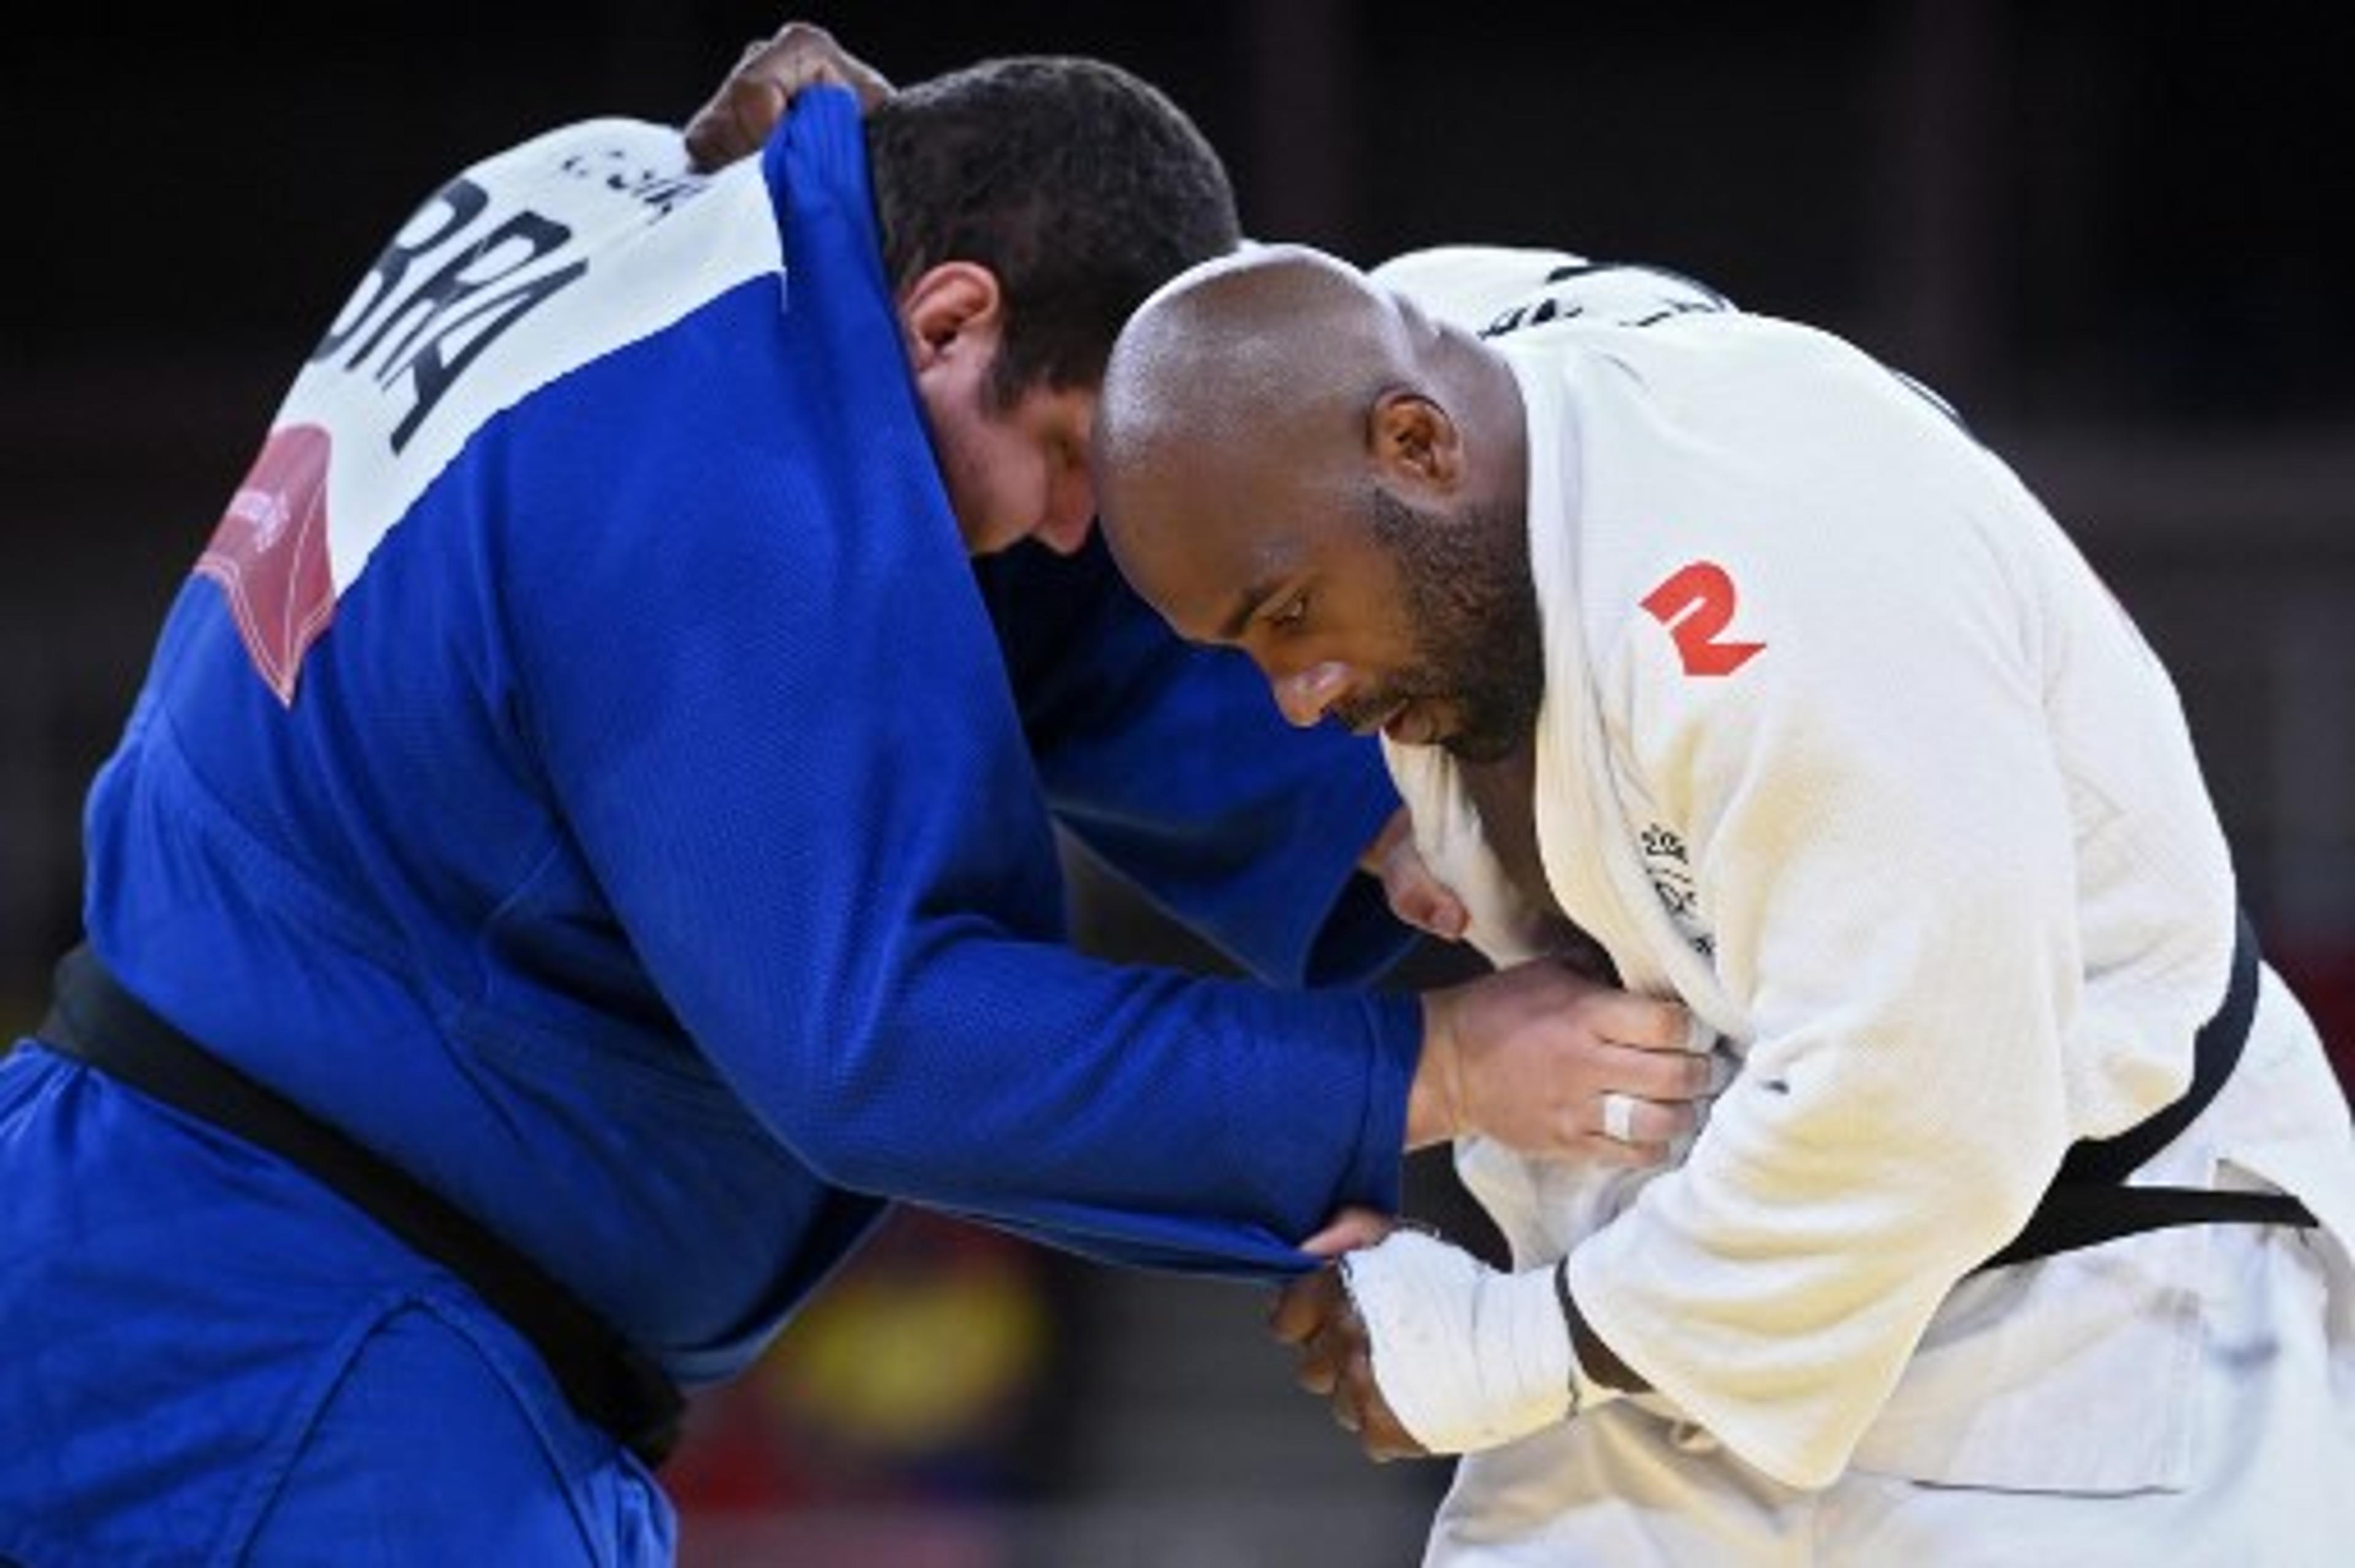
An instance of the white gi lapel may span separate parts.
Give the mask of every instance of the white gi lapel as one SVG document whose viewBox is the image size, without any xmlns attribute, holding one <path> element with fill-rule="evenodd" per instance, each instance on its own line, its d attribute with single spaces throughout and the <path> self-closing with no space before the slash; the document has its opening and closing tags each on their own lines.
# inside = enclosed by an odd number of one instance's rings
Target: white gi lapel
<svg viewBox="0 0 2355 1568">
<path fill-rule="evenodd" d="M 1544 954 L 1543 912 L 1532 908 L 1509 880 L 1487 841 L 1479 817 L 1454 757 L 1438 746 L 1401 746 L 1384 737 L 1380 743 L 1392 780 L 1410 813 L 1417 850 L 1432 875 L 1455 893 L 1469 917 L 1464 939 L 1497 967 L 1507 967 Z"/>
<path fill-rule="evenodd" d="M 1528 518 L 1533 577 L 1545 636 L 1546 693 L 1537 725 L 1535 795 L 1537 837 L 1547 878 L 1566 916 L 1606 947 L 1629 989 L 1678 997 L 1719 1029 L 1731 1029 L 1735 1019 L 1710 965 L 1673 921 L 1642 858 L 1638 836 L 1645 825 L 1620 800 L 1587 652 L 1579 571 L 1581 471 L 1584 457 L 1572 400 L 1564 389 L 1565 349 L 1508 347 L 1504 350 L 1519 381 L 1528 414 L 1529 453 Z"/>
</svg>

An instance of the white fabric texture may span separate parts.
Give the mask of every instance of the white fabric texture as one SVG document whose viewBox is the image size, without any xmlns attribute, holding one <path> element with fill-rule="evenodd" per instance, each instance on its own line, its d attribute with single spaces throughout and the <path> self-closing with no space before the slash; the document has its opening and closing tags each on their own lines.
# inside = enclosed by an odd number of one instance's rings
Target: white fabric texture
<svg viewBox="0 0 2355 1568">
<path fill-rule="evenodd" d="M 1969 1271 L 2018 1231 L 2071 1141 L 2118 1133 L 2182 1092 L 2193 1033 L 2223 995 L 2237 897 L 2229 859 L 2171 686 L 2119 608 L 2030 493 L 1912 384 L 1823 333 L 1733 312 L 1688 312 L 1638 329 L 1579 318 L 1502 336 L 1529 411 L 1531 554 L 1548 637 L 1536 790 L 1540 845 L 1553 893 L 1639 990 L 1679 997 L 1744 1060 L 1687 1159 L 1663 1173 L 1596 1172 L 1522 1160 L 1476 1139 L 1458 1147 L 1458 1168 L 1532 1273 L 1566 1254 L 1581 1312 L 1659 1391 L 1464 1462 L 1433 1547 L 1434 1563 L 1879 1563 L 1831 1548 L 1866 1507 L 1923 1563 L 2203 1561 L 2166 1554 L 2186 1511 L 2122 1498 L 2198 1497 L 2256 1544 L 2246 1563 L 2317 1563 L 2261 1512 L 2296 1493 L 2341 1522 L 2355 1466 L 2355 1136 L 2311 1024 L 2269 971 L 2244 1061 L 2215 1104 L 2137 1179 L 2285 1188 L 2323 1218 L 2322 1232 L 2190 1226 L 1975 1276 Z M 1388 748 L 1425 859 L 1472 908 L 1475 942 L 1503 962 L 1529 933 L 1443 752 Z M 1928 1524 L 1935 1552 L 1906 1535 L 1905 1519 L 2040 1518 L 2093 1496 L 2089 1532 L 2116 1527 L 2145 1553 L 1987 1555 Z M 2262 1446 L 2278 1473 L 2245 1475 L 2226 1445 Z M 2276 1360 L 2232 1345 L 2225 1323 L 2278 1342 Z"/>
<path fill-rule="evenodd" d="M 1633 1399 L 1461 1460 L 1425 1549 L 1424 1568 L 1552 1568 L 1593 1563 L 1617 1568 L 2341 1568 L 2355 1531 L 2355 1498 L 2346 1457 L 2355 1447 L 2355 1334 L 2345 1273 L 2323 1243 L 2247 1226 L 2215 1229 L 2203 1275 L 2205 1339 L 2188 1380 L 2169 1388 L 2198 1434 L 2179 1485 L 2103 1490 L 1933 1483 L 1858 1467 L 1820 1491 L 1785 1488 L 1742 1463 L 1697 1425 Z M 2042 1445 L 2114 1442 L 2137 1405 L 2130 1389 L 2115 1389 L 2092 1406 L 2043 1420 L 2060 1428 Z"/>
</svg>

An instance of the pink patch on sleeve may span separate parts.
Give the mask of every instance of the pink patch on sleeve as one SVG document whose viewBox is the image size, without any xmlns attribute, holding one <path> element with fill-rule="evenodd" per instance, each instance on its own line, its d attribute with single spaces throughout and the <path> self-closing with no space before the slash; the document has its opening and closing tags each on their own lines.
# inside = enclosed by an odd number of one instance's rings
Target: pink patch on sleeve
<svg viewBox="0 0 2355 1568">
<path fill-rule="evenodd" d="M 283 705 L 291 708 L 303 656 L 334 617 L 335 594 L 328 554 L 326 490 L 331 443 L 325 429 L 299 423 L 273 431 L 231 501 L 193 571 L 219 583 L 252 663 Z"/>
</svg>

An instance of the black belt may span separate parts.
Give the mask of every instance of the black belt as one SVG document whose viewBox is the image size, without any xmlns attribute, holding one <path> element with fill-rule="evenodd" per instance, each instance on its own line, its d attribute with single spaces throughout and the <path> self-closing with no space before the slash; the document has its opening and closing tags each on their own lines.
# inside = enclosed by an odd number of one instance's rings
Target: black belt
<svg viewBox="0 0 2355 1568">
<path fill-rule="evenodd" d="M 119 985 L 85 944 L 69 953 L 57 967 L 53 1005 L 37 1034 L 44 1043 L 176 1109 L 277 1155 L 336 1191 L 422 1255 L 450 1270 L 534 1345 L 574 1408 L 653 1466 L 660 1464 L 677 1444 L 685 1400 L 664 1372 L 528 1258 L 413 1178 L 228 1064 L 160 1019 Z"/>
<path fill-rule="evenodd" d="M 2317 1220 L 2302 1202 L 2286 1194 L 2126 1185 L 2127 1178 L 2186 1128 L 2218 1093 L 2237 1063 L 2254 1019 L 2258 987 L 2258 955 L 2254 933 L 2244 912 L 2239 920 L 2227 996 L 2216 1014 L 2196 1033 L 2194 1078 L 2183 1097 L 2111 1139 L 2080 1141 L 2070 1148 L 2052 1184 L 2018 1237 L 1981 1264 L 1980 1270 L 2023 1262 L 2154 1229 L 2192 1223 L 2226 1222 L 2315 1226 Z"/>
</svg>

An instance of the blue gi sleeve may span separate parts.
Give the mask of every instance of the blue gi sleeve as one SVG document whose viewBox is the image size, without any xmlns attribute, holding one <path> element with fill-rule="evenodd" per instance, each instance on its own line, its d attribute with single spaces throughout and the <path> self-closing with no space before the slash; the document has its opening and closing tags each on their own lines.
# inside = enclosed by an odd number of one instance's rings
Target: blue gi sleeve
<svg viewBox="0 0 2355 1568">
<path fill-rule="evenodd" d="M 1361 983 L 1377 978 L 1412 945 L 1413 932 L 1391 916 L 1376 881 L 1356 873 L 1356 861 L 1399 805 L 1376 744 L 1328 726 L 1296 731 L 1282 719 L 1256 670 L 1238 654 L 1188 646 L 1127 587 L 1099 536 L 1069 559 L 1031 544 L 975 563 L 1050 807 L 1071 834 L 1158 906 L 1255 976 L 1284 986 Z"/>
</svg>

